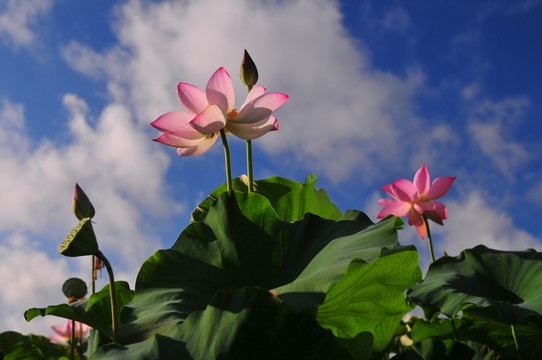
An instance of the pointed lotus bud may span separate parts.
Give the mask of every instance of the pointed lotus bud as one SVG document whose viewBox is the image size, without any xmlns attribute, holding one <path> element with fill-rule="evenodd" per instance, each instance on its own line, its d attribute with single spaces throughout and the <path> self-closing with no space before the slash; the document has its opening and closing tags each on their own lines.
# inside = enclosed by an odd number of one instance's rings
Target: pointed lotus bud
<svg viewBox="0 0 542 360">
<path fill-rule="evenodd" d="M 246 85 L 251 87 L 257 83 L 258 77 L 258 72 L 255 64 L 246 50 L 244 50 L 244 54 L 240 69 L 240 77 L 242 82 Z"/>
<path fill-rule="evenodd" d="M 95 210 L 92 204 L 80 186 L 76 182 L 74 190 L 72 203 L 73 207 L 73 211 L 78 220 L 82 220 L 84 218 L 92 218 L 95 214 Z"/>
<path fill-rule="evenodd" d="M 63 283 L 62 290 L 63 294 L 69 299 L 69 303 L 76 301 L 80 299 L 84 298 L 87 293 L 87 287 L 86 283 L 82 280 L 78 278 L 70 278 Z"/>
</svg>

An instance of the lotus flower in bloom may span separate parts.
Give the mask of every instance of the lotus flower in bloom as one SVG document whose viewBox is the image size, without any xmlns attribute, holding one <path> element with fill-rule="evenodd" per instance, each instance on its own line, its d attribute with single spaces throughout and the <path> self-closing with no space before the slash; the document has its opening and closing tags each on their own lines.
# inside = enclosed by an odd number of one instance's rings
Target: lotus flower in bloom
<svg viewBox="0 0 542 360">
<path fill-rule="evenodd" d="M 59 343 L 63 343 L 68 341 L 71 339 L 72 327 L 72 320 L 67 320 L 66 324 L 62 327 L 63 326 L 52 326 L 52 328 L 57 334 L 47 337 L 52 341 Z M 74 322 L 75 324 L 75 337 L 79 338 L 83 337 L 82 342 L 86 340 L 85 337 L 91 328 L 89 326 L 78 322 Z M 82 329 L 82 335 L 80 334 Z"/>
<path fill-rule="evenodd" d="M 178 98 L 188 112 L 175 111 L 164 114 L 150 124 L 164 134 L 153 140 L 177 148 L 177 153 L 182 156 L 198 155 L 206 151 L 213 145 L 222 129 L 244 139 L 255 139 L 270 131 L 279 129 L 276 119 L 271 114 L 287 101 L 288 95 L 277 93 L 265 93 L 265 89 L 260 86 L 256 86 L 251 90 L 238 113 L 234 108 L 235 96 L 232 81 L 226 70 L 222 66 L 211 77 L 204 91 L 193 85 L 180 82 L 177 88 Z"/>
<path fill-rule="evenodd" d="M 436 178 L 430 184 L 430 177 L 425 165 L 424 165 L 415 173 L 414 182 L 404 179 L 397 180 L 390 184 L 380 187 L 395 199 L 382 199 L 377 202 L 384 207 L 376 218 L 382 218 L 388 214 L 401 217 L 405 216 L 409 218 L 408 225 L 414 225 L 420 237 L 425 238 L 427 229 L 422 216 L 423 215 L 441 225 L 444 223 L 441 221 L 447 218 L 445 205 L 439 202 L 432 202 L 432 200 L 438 199 L 446 194 L 456 177 L 446 177 Z"/>
</svg>

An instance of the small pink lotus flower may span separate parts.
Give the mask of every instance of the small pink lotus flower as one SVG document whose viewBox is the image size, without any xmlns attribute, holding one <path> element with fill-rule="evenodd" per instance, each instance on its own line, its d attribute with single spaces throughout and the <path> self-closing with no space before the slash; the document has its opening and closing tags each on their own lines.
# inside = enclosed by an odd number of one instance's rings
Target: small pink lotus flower
<svg viewBox="0 0 542 360">
<path fill-rule="evenodd" d="M 425 223 L 422 217 L 424 215 L 438 224 L 443 225 L 442 221 L 447 218 L 445 205 L 439 202 L 430 202 L 445 195 L 455 179 L 455 177 L 447 177 L 435 178 L 431 185 L 429 174 L 424 163 L 424 165 L 415 173 L 414 182 L 404 179 L 397 180 L 390 184 L 380 187 L 395 199 L 382 199 L 377 202 L 384 207 L 376 218 L 382 218 L 388 214 L 401 217 L 405 216 L 409 218 L 408 225 L 415 225 L 417 232 L 422 239 L 424 239 L 427 231 Z"/>
<path fill-rule="evenodd" d="M 155 139 L 155 141 L 178 148 L 177 153 L 182 156 L 198 155 L 205 152 L 213 145 L 222 129 L 244 139 L 255 139 L 270 131 L 278 129 L 277 121 L 271 114 L 289 99 L 286 94 L 272 93 L 264 94 L 265 90 L 262 86 L 255 86 L 247 97 L 238 114 L 234 108 L 235 96 L 232 81 L 226 70 L 222 66 L 212 76 L 209 80 L 205 91 L 186 83 L 179 83 L 177 88 L 178 98 L 188 112 L 175 111 L 164 114 L 150 124 L 164 134 Z"/>
<path fill-rule="evenodd" d="M 59 326 L 52 326 L 52 328 L 57 334 L 47 337 L 52 341 L 59 343 L 63 343 L 68 341 L 71 339 L 72 327 L 72 320 L 67 320 L 66 324 L 63 327 Z M 83 338 L 81 342 L 87 341 L 85 337 L 90 330 L 89 326 L 78 322 L 74 322 L 75 324 L 75 337 L 78 339 Z"/>
</svg>

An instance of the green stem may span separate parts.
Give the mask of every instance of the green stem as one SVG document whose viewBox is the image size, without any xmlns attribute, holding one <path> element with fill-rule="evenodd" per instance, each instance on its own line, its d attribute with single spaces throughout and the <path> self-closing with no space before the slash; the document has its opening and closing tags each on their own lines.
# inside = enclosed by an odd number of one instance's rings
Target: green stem
<svg viewBox="0 0 542 360">
<path fill-rule="evenodd" d="M 112 321 L 113 344 L 115 343 L 117 338 L 116 333 L 117 327 L 116 304 L 116 297 L 115 284 L 113 272 L 112 268 L 109 262 L 105 256 L 102 252 L 98 250 L 98 251 L 95 255 L 101 260 L 102 260 L 105 266 L 108 273 L 109 279 L 109 289 L 111 305 Z"/>
<path fill-rule="evenodd" d="M 74 360 L 75 341 L 75 321 L 73 320 L 71 320 L 71 342 L 70 359 L 73 360 Z"/>
<path fill-rule="evenodd" d="M 425 223 L 427 231 L 428 243 L 429 248 L 430 252 L 431 260 L 433 263 L 435 260 L 435 258 L 433 250 L 432 238 L 430 230 L 429 225 L 427 218 L 425 214 L 422 214 L 423 219 Z"/>
<path fill-rule="evenodd" d="M 513 324 L 511 326 L 511 330 L 515 346 L 517 353 L 517 358 L 520 359 L 521 359 L 521 354 L 519 350 L 519 345 L 515 331 L 515 328 Z"/>
<path fill-rule="evenodd" d="M 230 157 L 229 148 L 224 130 L 225 129 L 221 129 L 220 132 L 221 137 L 223 145 L 225 158 L 226 175 L 227 181 L 227 191 L 231 191 L 232 187 L 231 170 L 230 161 Z"/>
<path fill-rule="evenodd" d="M 91 293 L 94 294 L 95 292 L 95 281 L 94 277 L 95 269 L 95 255 L 92 255 L 92 259 L 91 276 Z"/>
<path fill-rule="evenodd" d="M 249 193 L 254 191 L 253 185 L 253 181 L 252 160 L 252 151 L 251 140 L 247 140 L 246 143 L 247 166 L 248 184 L 248 191 Z"/>
<path fill-rule="evenodd" d="M 248 191 L 249 193 L 254 191 L 253 184 L 253 178 L 252 157 L 252 151 L 251 140 L 247 140 L 246 143 L 246 149 L 247 155 L 246 153 L 247 161 L 247 165 L 248 187 Z M 249 92 L 250 92 L 253 86 L 251 85 L 247 85 L 248 91 Z"/>
</svg>

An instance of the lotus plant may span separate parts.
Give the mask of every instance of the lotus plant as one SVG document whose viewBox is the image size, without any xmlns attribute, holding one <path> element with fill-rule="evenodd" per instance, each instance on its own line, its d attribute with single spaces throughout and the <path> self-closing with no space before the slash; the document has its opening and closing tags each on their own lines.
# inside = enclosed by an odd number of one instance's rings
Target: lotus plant
<svg viewBox="0 0 542 360">
<path fill-rule="evenodd" d="M 424 240 L 427 233 L 431 258 L 433 262 L 435 260 L 433 251 L 431 235 L 427 220 L 428 218 L 441 225 L 447 217 L 446 207 L 443 203 L 432 201 L 442 197 L 447 193 L 456 177 L 445 177 L 435 178 L 431 184 L 430 180 L 430 176 L 425 164 L 416 172 L 413 183 L 406 179 L 399 179 L 390 184 L 382 186 L 381 189 L 393 197 L 393 199 L 379 199 L 378 204 L 385 206 L 378 215 L 377 218 L 382 218 L 389 214 L 401 217 L 408 217 L 408 221 L 409 225 L 414 225 L 419 236 Z"/>
</svg>

